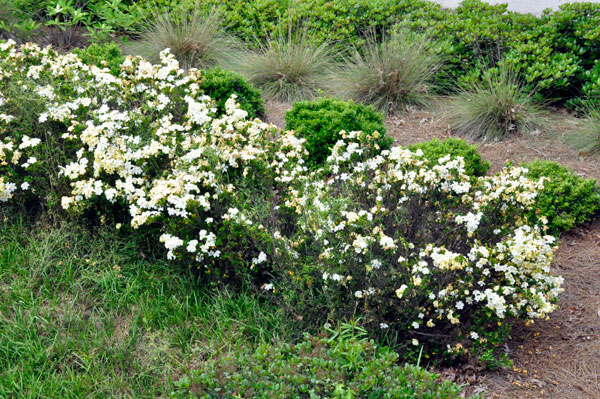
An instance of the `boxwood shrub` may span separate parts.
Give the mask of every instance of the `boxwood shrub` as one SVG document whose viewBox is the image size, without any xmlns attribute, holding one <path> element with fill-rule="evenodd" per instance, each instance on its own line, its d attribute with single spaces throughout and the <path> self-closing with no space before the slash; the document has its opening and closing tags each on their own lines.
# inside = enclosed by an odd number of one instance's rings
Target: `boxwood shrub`
<svg viewBox="0 0 600 399">
<path fill-rule="evenodd" d="M 235 72 L 218 69 L 210 69 L 203 71 L 201 87 L 202 91 L 217 103 L 217 112 L 219 115 L 225 112 L 225 103 L 234 93 L 237 97 L 236 100 L 240 105 L 241 109 L 247 111 L 250 118 L 261 117 L 265 111 L 263 101 L 261 97 L 261 92 L 256 88 L 242 76 Z"/>
<path fill-rule="evenodd" d="M 544 188 L 538 194 L 534 207 L 529 216 L 532 220 L 539 220 L 544 216 L 547 220 L 548 228 L 551 233 L 556 235 L 563 231 L 572 229 L 583 223 L 591 221 L 600 209 L 600 196 L 595 179 L 585 179 L 557 162 L 536 160 L 522 165 L 528 169 L 528 176 L 533 179 L 545 177 L 549 179 L 544 183 Z"/>
<path fill-rule="evenodd" d="M 378 132 L 374 137 L 377 146 L 381 149 L 388 149 L 393 141 L 387 136 L 382 114 L 377 112 L 373 107 L 332 98 L 323 98 L 315 101 L 304 101 L 294 103 L 291 110 L 285 114 L 286 129 L 295 131 L 296 136 L 306 138 L 306 147 L 309 153 L 308 160 L 309 164 L 316 166 L 323 164 L 337 141 L 342 138 L 341 131 L 362 131 L 366 133 Z"/>
<path fill-rule="evenodd" d="M 113 75 L 118 76 L 120 72 L 120 68 L 125 58 L 122 53 L 120 47 L 113 42 L 102 44 L 97 44 L 95 43 L 86 48 L 79 48 L 72 50 L 84 63 L 97 66 L 101 68 L 107 67 Z"/>
<path fill-rule="evenodd" d="M 432 164 L 437 164 L 439 159 L 448 155 L 455 157 L 459 156 L 463 158 L 465 163 L 465 174 L 475 177 L 484 176 L 490 168 L 490 164 L 487 160 L 483 159 L 477 150 L 477 146 L 468 144 L 465 140 L 456 138 L 447 138 L 441 141 L 437 139 L 421 143 L 414 144 L 408 147 L 411 151 L 422 150 L 426 159 Z"/>
</svg>

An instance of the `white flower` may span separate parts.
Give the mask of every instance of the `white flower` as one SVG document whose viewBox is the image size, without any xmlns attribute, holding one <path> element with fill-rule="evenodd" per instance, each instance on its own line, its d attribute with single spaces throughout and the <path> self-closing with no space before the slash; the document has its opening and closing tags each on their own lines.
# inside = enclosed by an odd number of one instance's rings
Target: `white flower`
<svg viewBox="0 0 600 399">
<path fill-rule="evenodd" d="M 380 329 L 385 329 L 389 328 L 389 325 L 386 323 L 380 323 Z"/>
<path fill-rule="evenodd" d="M 190 240 L 187 245 L 186 250 L 191 253 L 195 253 L 196 252 L 198 243 L 199 243 L 198 240 Z"/>
<path fill-rule="evenodd" d="M 256 265 L 260 264 L 266 261 L 267 260 L 267 256 L 264 252 L 260 252 L 257 258 L 253 258 L 252 261 L 253 264 Z"/>
<path fill-rule="evenodd" d="M 474 340 L 478 340 L 479 338 L 479 336 L 477 332 L 472 331 L 470 334 L 470 337 Z"/>
<path fill-rule="evenodd" d="M 483 213 L 479 212 L 475 214 L 469 211 L 466 216 L 456 216 L 455 221 L 460 224 L 466 224 L 467 231 L 472 234 L 478 227 L 482 217 L 483 217 Z"/>
<path fill-rule="evenodd" d="M 396 295 L 398 298 L 402 298 L 406 289 L 409 287 L 403 283 L 400 288 L 399 288 L 395 291 Z"/>
<path fill-rule="evenodd" d="M 392 238 L 385 235 L 381 235 L 380 240 L 380 245 L 383 249 L 388 250 L 392 250 L 396 249 L 396 246 L 393 239 Z"/>
<path fill-rule="evenodd" d="M 184 244 L 183 240 L 175 236 L 166 233 L 161 235 L 159 241 L 164 243 L 165 247 L 169 250 L 167 254 L 167 259 L 171 260 L 175 258 L 173 251 L 180 247 Z"/>
</svg>

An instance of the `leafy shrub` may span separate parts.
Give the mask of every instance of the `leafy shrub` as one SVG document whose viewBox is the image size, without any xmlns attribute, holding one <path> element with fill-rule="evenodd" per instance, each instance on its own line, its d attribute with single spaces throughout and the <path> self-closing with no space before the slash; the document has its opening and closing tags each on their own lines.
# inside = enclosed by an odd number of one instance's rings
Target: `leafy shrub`
<svg viewBox="0 0 600 399">
<path fill-rule="evenodd" d="M 126 0 L 115 0 L 111 1 L 99 0 L 93 0 L 84 2 L 72 0 L 13 0 L 12 4 L 15 15 L 20 22 L 11 24 L 11 28 L 18 31 L 25 36 L 38 42 L 68 48 L 85 44 L 89 41 L 94 42 L 103 42 L 111 39 L 114 34 L 132 34 L 140 24 L 144 16 L 142 10 L 133 2 Z"/>
<path fill-rule="evenodd" d="M 597 60 L 593 67 L 583 72 L 581 79 L 583 83 L 581 90 L 581 96 L 576 98 L 570 98 L 565 104 L 570 108 L 580 112 L 583 110 L 589 116 L 597 110 L 600 106 L 600 60 Z M 591 108 L 591 110 L 586 110 L 587 108 Z"/>
<path fill-rule="evenodd" d="M 408 147 L 413 152 L 419 149 L 424 153 L 424 157 L 433 165 L 437 164 L 439 159 L 449 155 L 454 159 L 459 156 L 463 158 L 465 165 L 465 174 L 476 177 L 484 176 L 490 168 L 490 163 L 482 158 L 477 150 L 477 146 L 470 145 L 464 140 L 456 138 L 447 138 L 442 141 L 436 139 L 426 142 L 414 144 Z"/>
<path fill-rule="evenodd" d="M 415 366 L 407 365 L 402 367 L 397 364 L 398 355 L 387 348 L 379 347 L 364 337 L 364 330 L 354 330 L 348 326 L 319 337 L 306 336 L 297 344 L 262 345 L 253 353 L 238 353 L 206 361 L 201 368 L 179 379 L 175 384 L 177 388 L 172 398 L 204 398 L 227 397 L 252 398 L 279 398 L 294 399 L 319 397 L 372 399 L 384 397 L 403 399 L 432 398 L 459 398 L 460 388 L 449 382 L 437 382 L 437 376 Z"/>
<path fill-rule="evenodd" d="M 85 64 L 95 65 L 100 68 L 107 67 L 113 75 L 118 76 L 120 72 L 120 67 L 125 58 L 122 54 L 119 46 L 116 43 L 110 42 L 105 44 L 101 45 L 95 43 L 84 49 L 74 49 L 72 53 L 76 54 Z"/>
<path fill-rule="evenodd" d="M 151 20 L 146 23 L 144 27 L 139 33 L 140 38 L 124 45 L 125 53 L 139 55 L 155 63 L 159 61 L 159 54 L 166 48 L 170 49 L 182 66 L 186 69 L 193 67 L 198 68 L 207 68 L 223 64 L 231 55 L 236 46 L 236 41 L 230 36 L 224 32 L 219 15 L 215 13 L 203 14 L 197 9 L 188 10 L 185 6 L 181 6 L 170 12 L 156 10 Z"/>
<path fill-rule="evenodd" d="M 376 112 L 372 107 L 356 104 L 351 101 L 346 102 L 336 99 L 324 98 L 314 101 L 306 101 L 294 103 L 291 110 L 285 113 L 286 129 L 293 130 L 297 136 L 306 139 L 306 147 L 309 153 L 308 160 L 309 164 L 316 166 L 322 165 L 331 152 L 331 148 L 342 138 L 342 132 L 361 131 L 371 134 L 375 132 L 379 133 L 375 138 L 375 142 L 382 150 L 390 147 L 393 140 L 385 135 L 386 131 L 382 115 Z"/>
<path fill-rule="evenodd" d="M 534 50 L 526 54 L 527 59 L 517 57 L 516 63 L 525 63 L 528 81 L 535 81 L 541 89 L 548 87 L 561 90 L 555 93 L 561 96 L 570 97 L 577 94 L 584 87 L 588 86 L 585 91 L 590 89 L 586 82 L 594 82 L 593 77 L 587 74 L 595 68 L 595 62 L 600 55 L 599 47 L 600 43 L 600 5 L 582 2 L 571 4 L 564 4 L 557 11 L 545 14 L 540 18 L 533 35 L 527 37 L 528 41 L 520 38 L 519 43 L 523 42 L 524 47 L 530 46 Z M 515 51 L 522 54 L 524 51 Z"/>
<path fill-rule="evenodd" d="M 375 157 L 367 144 L 373 139 L 365 134 L 353 133 L 345 141 L 339 141 L 328 160 L 326 183 L 313 178 L 292 193 L 295 197 L 286 201 L 299 216 L 295 234 L 289 237 L 274 236 L 272 242 L 277 243 L 277 250 L 263 250 L 270 255 L 273 296 L 309 320 L 341 320 L 361 316 L 363 325 L 373 332 L 399 338 L 395 342 L 406 357 L 420 345 L 425 345 L 425 353 L 430 355 L 487 357 L 500 347 L 509 330 L 499 328 L 515 319 L 543 317 L 553 309 L 563 279 L 550 275 L 555 238 L 526 223 L 540 183 L 526 178 L 525 169 L 509 168 L 494 176 L 482 177 L 475 181 L 465 173 L 463 159 L 440 158 L 437 165 L 430 164 L 421 151 L 412 152 L 395 146 Z"/>
<path fill-rule="evenodd" d="M 217 102 L 217 113 L 220 115 L 226 113 L 225 103 L 233 94 L 237 95 L 236 100 L 239 104 L 241 109 L 245 110 L 251 119 L 257 117 L 264 115 L 264 105 L 260 91 L 255 88 L 246 80 L 240 75 L 234 72 L 217 69 L 210 69 L 203 72 L 202 79 L 201 88 L 204 93 Z"/>
<path fill-rule="evenodd" d="M 538 19 L 530 14 L 523 15 L 507 11 L 507 4 L 491 4 L 478 0 L 465 0 L 453 10 L 445 10 L 443 17 L 432 21 L 424 21 L 420 24 L 412 22 L 410 26 L 428 31 L 432 38 L 441 41 L 447 68 L 444 72 L 444 79 L 457 79 L 461 82 L 468 79 L 467 75 L 479 73 L 491 66 L 495 66 L 503 57 L 507 51 L 514 47 L 518 41 L 517 34 L 522 31 L 527 31 L 536 25 Z M 453 91 L 448 83 L 443 87 Z"/>
<path fill-rule="evenodd" d="M 460 134 L 476 139 L 502 139 L 516 133 L 528 133 L 543 126 L 543 112 L 541 108 L 532 98 L 530 89 L 520 83 L 514 73 L 505 68 L 488 71 L 481 81 L 473 83 L 457 95 L 450 104 L 449 111 L 452 127 Z"/>
<path fill-rule="evenodd" d="M 417 0 L 367 0 L 363 1 L 349 0 L 342 0 L 333 2 L 325 0 L 301 0 L 299 1 L 288 2 L 289 6 L 282 17 L 282 22 L 286 28 L 302 25 L 310 31 L 318 41 L 324 41 L 338 44 L 339 50 L 346 53 L 354 47 L 362 47 L 370 41 L 370 37 L 374 34 L 379 39 L 388 35 L 397 23 L 405 21 L 411 21 L 416 24 L 425 24 L 430 25 L 432 21 L 446 17 L 440 5 L 429 1 Z"/>
<path fill-rule="evenodd" d="M 535 205 L 529 216 L 533 220 L 540 220 L 545 217 L 550 232 L 556 235 L 563 231 L 572 229 L 583 223 L 590 221 L 600 211 L 600 196 L 594 179 L 584 179 L 572 171 L 556 162 L 536 160 L 522 165 L 528 169 L 528 176 L 533 179 L 548 178 L 544 183 L 544 188 L 538 194 Z"/>
<path fill-rule="evenodd" d="M 283 101 L 294 101 L 315 98 L 327 88 L 329 76 L 333 67 L 331 51 L 327 44 L 315 45 L 305 33 L 299 36 L 291 36 L 287 38 L 279 36 L 271 40 L 256 52 L 249 51 L 239 54 L 228 67 L 245 76 L 255 85 L 261 89 L 266 97 Z"/>
<path fill-rule="evenodd" d="M 332 87 L 334 92 L 341 97 L 372 105 L 379 110 L 389 113 L 395 113 L 403 110 L 407 104 L 424 104 L 432 90 L 432 80 L 441 64 L 439 58 L 431 49 L 431 43 L 425 36 L 417 35 L 405 31 L 400 33 L 396 33 L 382 43 L 372 41 L 359 52 L 357 51 L 353 59 L 347 61 L 340 71 L 332 78 Z"/>
</svg>

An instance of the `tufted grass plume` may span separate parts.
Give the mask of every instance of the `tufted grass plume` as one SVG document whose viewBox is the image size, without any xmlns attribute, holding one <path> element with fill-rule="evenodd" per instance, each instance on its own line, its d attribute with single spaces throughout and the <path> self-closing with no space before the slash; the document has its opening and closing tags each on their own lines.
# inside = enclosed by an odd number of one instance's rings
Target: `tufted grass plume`
<svg viewBox="0 0 600 399">
<path fill-rule="evenodd" d="M 491 140 L 503 139 L 515 134 L 532 133 L 544 127 L 546 114 L 541 105 L 533 99 L 531 89 L 522 84 L 514 72 L 503 67 L 486 71 L 481 81 L 473 82 L 456 95 L 450 104 L 449 109 L 450 124 L 457 133 L 474 139 Z"/>
<path fill-rule="evenodd" d="M 184 5 L 169 13 L 155 9 L 151 18 L 147 21 L 139 34 L 139 39 L 124 45 L 124 52 L 134 55 L 139 55 L 154 63 L 159 62 L 159 53 L 168 47 L 184 69 L 194 68 L 205 69 L 223 64 L 238 46 L 238 41 L 224 31 L 218 12 L 213 11 L 205 15 L 197 8 L 190 9 Z"/>
<path fill-rule="evenodd" d="M 581 129 L 565 138 L 565 142 L 571 147 L 583 153 L 596 155 L 600 154 L 600 106 L 596 105 L 591 105 L 585 111 L 585 118 L 583 121 Z"/>
<path fill-rule="evenodd" d="M 362 49 L 356 49 L 354 55 L 347 59 L 340 71 L 333 75 L 331 81 L 332 91 L 339 97 L 372 105 L 387 114 L 394 114 L 402 111 L 409 105 L 425 105 L 433 92 L 433 79 L 442 64 L 441 59 L 432 49 L 432 43 L 427 36 L 399 30 L 381 43 L 372 37 Z"/>
<path fill-rule="evenodd" d="M 306 33 L 299 35 L 279 35 L 268 42 L 256 51 L 249 51 L 241 53 L 228 67 L 233 70 L 240 73 L 250 80 L 253 84 L 261 88 L 266 98 L 287 102 L 312 99 L 320 95 L 326 90 L 329 77 L 335 65 L 331 48 L 327 43 L 315 44 Z"/>
</svg>

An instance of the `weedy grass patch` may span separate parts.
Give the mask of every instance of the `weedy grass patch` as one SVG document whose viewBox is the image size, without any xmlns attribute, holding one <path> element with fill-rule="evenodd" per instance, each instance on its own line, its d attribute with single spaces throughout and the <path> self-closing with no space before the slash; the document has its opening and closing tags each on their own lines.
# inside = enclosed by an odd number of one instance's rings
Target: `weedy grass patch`
<svg viewBox="0 0 600 399">
<path fill-rule="evenodd" d="M 250 350 L 273 339 L 291 339 L 295 336 L 294 325 L 281 310 L 260 301 L 253 293 L 227 291 L 207 292 L 196 284 L 194 273 L 176 268 L 141 248 L 148 248 L 143 238 L 119 233 L 114 227 L 104 227 L 91 231 L 77 225 L 46 226 L 11 214 L 0 225 L 0 397 L 46 397 L 79 398 L 91 395 L 152 398 L 169 394 L 173 382 L 188 368 L 208 356 L 232 356 L 237 352 Z"/>
</svg>

